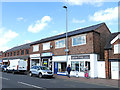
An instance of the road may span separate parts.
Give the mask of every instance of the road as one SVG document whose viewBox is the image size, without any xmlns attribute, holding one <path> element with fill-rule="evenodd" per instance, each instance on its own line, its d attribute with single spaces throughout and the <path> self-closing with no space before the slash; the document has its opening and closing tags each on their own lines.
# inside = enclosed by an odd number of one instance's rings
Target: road
<svg viewBox="0 0 120 90">
<path fill-rule="evenodd" d="M 114 88 L 112 87 L 104 86 L 92 84 L 89 84 L 81 82 L 77 82 L 69 80 L 65 80 L 57 78 L 39 78 L 34 76 L 32 77 L 28 76 L 30 75 L 16 74 L 1 72 L 0 73 L 2 73 L 2 77 L 0 77 L 0 81 L 2 78 L 2 88 L 39 88 L 43 89 L 48 88 Z"/>
</svg>

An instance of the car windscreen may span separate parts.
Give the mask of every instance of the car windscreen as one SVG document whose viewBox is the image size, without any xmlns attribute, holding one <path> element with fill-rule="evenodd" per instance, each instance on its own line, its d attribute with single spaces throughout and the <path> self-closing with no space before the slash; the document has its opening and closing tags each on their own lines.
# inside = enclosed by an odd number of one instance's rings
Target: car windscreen
<svg viewBox="0 0 120 90">
<path fill-rule="evenodd" d="M 46 67 L 40 67 L 41 70 L 50 70 Z"/>
</svg>

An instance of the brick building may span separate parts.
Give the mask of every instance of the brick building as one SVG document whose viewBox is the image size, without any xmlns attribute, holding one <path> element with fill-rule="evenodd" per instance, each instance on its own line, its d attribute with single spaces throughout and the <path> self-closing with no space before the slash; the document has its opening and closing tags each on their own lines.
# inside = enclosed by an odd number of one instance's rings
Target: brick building
<svg viewBox="0 0 120 90">
<path fill-rule="evenodd" d="M 116 32 L 118 33 L 113 33 L 110 35 L 105 47 L 105 52 L 104 50 L 105 58 L 105 66 L 106 74 L 106 78 L 117 79 L 119 79 L 120 77 L 120 32 Z"/>
<path fill-rule="evenodd" d="M 2 59 L 3 51 L 0 51 L 0 66 L 2 63 Z"/>
<path fill-rule="evenodd" d="M 9 60 L 13 60 L 20 59 L 27 60 L 28 64 L 28 68 L 27 68 L 29 71 L 30 67 L 29 65 L 30 61 L 29 56 L 30 52 L 29 54 L 30 48 L 30 43 L 29 43 L 27 44 L 26 44 L 14 47 L 4 52 L 3 55 L 2 60 L 3 64 L 8 65 L 9 64 Z"/>
<path fill-rule="evenodd" d="M 50 37 L 43 39 L 40 40 L 32 43 L 30 49 L 30 67 L 33 65 L 42 65 L 47 66 L 52 69 L 53 72 L 57 74 L 65 74 L 67 64 L 70 64 L 72 69 L 71 74 L 71 75 L 75 76 L 77 72 L 79 76 L 84 77 L 84 70 L 85 66 L 88 66 L 89 70 L 90 77 L 94 78 L 97 77 L 98 77 L 98 75 L 97 70 L 98 72 L 97 64 L 98 60 L 102 59 L 103 61 L 104 57 L 104 48 L 106 44 L 107 39 L 111 33 L 105 23 L 102 23 L 95 25 L 80 29 L 69 32 L 68 33 L 68 47 L 69 51 L 68 56 L 68 60 L 67 62 L 65 50 L 66 48 L 66 41 L 65 37 L 66 35 L 65 33 L 63 34 Z"/>
</svg>

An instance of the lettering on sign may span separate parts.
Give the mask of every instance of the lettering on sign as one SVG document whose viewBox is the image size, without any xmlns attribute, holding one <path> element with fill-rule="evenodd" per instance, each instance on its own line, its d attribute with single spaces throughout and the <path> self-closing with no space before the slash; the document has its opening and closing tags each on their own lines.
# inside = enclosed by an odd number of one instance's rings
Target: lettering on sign
<svg viewBox="0 0 120 90">
<path fill-rule="evenodd" d="M 81 56 L 71 56 L 71 59 L 90 59 L 90 55 L 83 55 Z"/>
</svg>

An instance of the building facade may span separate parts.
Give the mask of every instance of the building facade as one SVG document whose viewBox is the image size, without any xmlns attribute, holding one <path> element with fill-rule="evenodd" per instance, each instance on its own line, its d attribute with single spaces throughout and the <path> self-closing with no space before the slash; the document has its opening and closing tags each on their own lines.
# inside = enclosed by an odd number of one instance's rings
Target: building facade
<svg viewBox="0 0 120 90">
<path fill-rule="evenodd" d="M 30 60 L 29 56 L 30 52 L 29 54 L 30 50 L 30 43 L 28 44 L 26 44 L 14 47 L 8 50 L 3 53 L 2 62 L 4 65 L 9 65 L 9 60 L 14 60 L 18 59 L 27 60 L 28 65 L 27 68 L 29 71 L 30 67 Z"/>
<path fill-rule="evenodd" d="M 109 78 L 114 79 L 120 79 L 120 32 L 116 32 L 118 33 L 113 33 L 111 34 L 105 47 L 105 54 L 104 52 L 105 56 L 105 66 L 106 70 L 105 68 L 106 72 L 106 78 L 107 78 L 111 79 Z"/>
<path fill-rule="evenodd" d="M 69 48 L 68 57 L 68 61 L 66 58 L 66 52 L 65 54 L 66 44 L 65 33 L 60 35 L 58 35 L 51 37 L 43 39 L 42 39 L 31 44 L 30 58 L 31 64 L 30 66 L 34 65 L 33 64 L 32 62 L 37 65 L 41 65 L 48 66 L 55 74 L 59 74 L 66 75 L 66 68 L 69 63 L 71 66 L 72 71 L 71 72 L 71 76 L 75 76 L 77 73 L 79 77 L 84 77 L 84 70 L 86 66 L 88 66 L 89 72 L 90 77 L 94 78 L 98 77 L 97 67 L 97 63 L 99 59 L 104 59 L 104 49 L 107 39 L 111 33 L 110 32 L 105 23 L 100 23 L 102 24 L 99 24 L 88 27 L 70 32 L 68 32 L 68 50 Z"/>
</svg>

